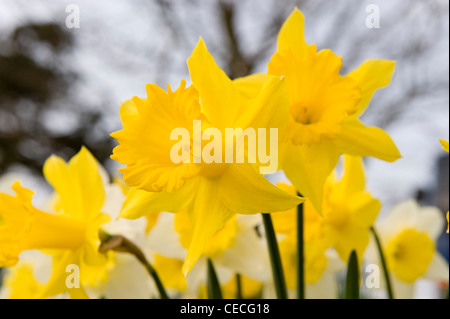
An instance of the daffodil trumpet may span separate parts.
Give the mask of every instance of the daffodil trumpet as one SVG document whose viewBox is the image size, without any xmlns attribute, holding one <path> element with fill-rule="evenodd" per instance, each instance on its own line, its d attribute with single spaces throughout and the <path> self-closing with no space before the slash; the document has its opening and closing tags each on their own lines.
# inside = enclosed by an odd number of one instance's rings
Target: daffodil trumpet
<svg viewBox="0 0 450 319">
<path fill-rule="evenodd" d="M 138 261 L 144 266 L 153 279 L 160 295 L 161 299 L 169 299 L 169 297 L 156 270 L 148 261 L 141 249 L 131 241 L 125 237 L 121 235 L 113 235 L 109 234 L 103 230 L 99 230 L 99 237 L 101 240 L 101 244 L 99 248 L 99 252 L 105 253 L 109 250 L 120 252 L 124 252 L 129 253 L 135 256 Z"/>
<path fill-rule="evenodd" d="M 178 141 L 171 147 L 170 154 L 170 158 L 174 164 L 190 164 L 192 158 L 192 163 L 220 164 L 225 163 L 260 163 L 259 172 L 263 174 L 275 173 L 278 169 L 278 128 L 270 128 L 268 134 L 265 127 L 259 128 L 247 127 L 245 130 L 241 128 L 226 128 L 223 130 L 213 127 L 207 127 L 202 131 L 202 126 L 205 127 L 201 120 L 192 120 L 192 137 L 188 128 L 182 127 L 178 127 L 173 129 L 170 134 L 170 140 Z M 269 141 L 269 152 L 267 152 L 267 141 Z M 205 141 L 210 141 L 204 145 L 201 143 Z"/>
</svg>

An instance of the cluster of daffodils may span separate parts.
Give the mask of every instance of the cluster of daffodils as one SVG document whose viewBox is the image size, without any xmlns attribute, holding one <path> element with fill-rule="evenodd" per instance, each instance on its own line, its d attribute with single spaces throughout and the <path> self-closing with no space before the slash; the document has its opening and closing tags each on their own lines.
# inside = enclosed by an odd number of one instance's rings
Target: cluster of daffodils
<svg viewBox="0 0 450 319">
<path fill-rule="evenodd" d="M 123 165 L 121 178 L 111 179 L 88 150 L 84 147 L 69 162 L 52 155 L 43 166 L 43 175 L 55 191 L 44 203 L 34 204 L 33 191 L 16 182 L 6 187 L 0 182 L 0 267 L 5 267 L 1 296 L 7 298 L 336 298 L 349 294 L 351 287 L 339 288 L 342 276 L 363 276 L 362 268 L 369 263 L 378 267 L 380 275 L 374 289 L 385 291 L 390 298 L 411 298 L 414 285 L 421 277 L 448 284 L 448 262 L 436 251 L 436 240 L 444 231 L 443 213 L 432 207 L 421 207 L 413 201 L 401 202 L 387 217 L 378 219 L 382 204 L 365 187 L 363 157 L 369 156 L 390 162 L 397 160 L 400 154 L 392 139 L 381 128 L 365 126 L 359 118 L 369 104 L 375 91 L 390 84 L 396 62 L 384 60 L 369 60 L 348 74 L 340 75 L 342 59 L 329 50 L 320 50 L 304 41 L 304 17 L 296 8 L 281 27 L 276 51 L 270 60 L 267 74 L 255 74 L 232 80 L 219 67 L 201 38 L 187 61 L 192 86 L 182 79 L 179 89 L 166 91 L 156 85 L 147 84 L 147 98 L 135 97 L 123 103 L 120 110 L 123 129 L 110 135 L 119 142 L 111 157 Z M 289 182 L 273 184 L 263 176 L 267 149 L 280 155 L 278 170 L 283 171 Z M 176 128 L 187 134 L 188 138 L 177 139 L 172 132 Z M 257 139 L 258 160 L 251 148 L 244 149 Z M 249 129 L 259 133 L 267 129 L 272 135 L 252 136 Z M 235 133 L 232 139 L 227 138 L 230 130 Z M 342 170 L 336 169 L 342 158 Z"/>
</svg>

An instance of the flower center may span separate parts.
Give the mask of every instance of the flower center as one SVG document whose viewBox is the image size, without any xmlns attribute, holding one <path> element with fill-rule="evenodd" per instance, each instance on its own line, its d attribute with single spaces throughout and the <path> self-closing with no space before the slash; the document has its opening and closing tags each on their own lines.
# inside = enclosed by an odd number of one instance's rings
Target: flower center
<svg viewBox="0 0 450 319">
<path fill-rule="evenodd" d="M 414 229 L 406 229 L 389 242 L 386 248 L 386 256 L 388 265 L 399 279 L 408 283 L 412 283 L 420 277 L 424 275 L 433 257 L 435 246 L 433 241 L 426 233 L 420 232 Z"/>
</svg>

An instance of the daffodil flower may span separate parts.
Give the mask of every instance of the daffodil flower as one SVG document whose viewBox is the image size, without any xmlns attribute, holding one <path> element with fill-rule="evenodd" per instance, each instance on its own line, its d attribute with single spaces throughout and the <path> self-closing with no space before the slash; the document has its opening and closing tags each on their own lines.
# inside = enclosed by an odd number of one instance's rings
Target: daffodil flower
<svg viewBox="0 0 450 319">
<path fill-rule="evenodd" d="M 413 200 L 409 200 L 394 207 L 388 216 L 376 223 L 375 227 L 381 242 L 383 248 L 388 270 L 390 271 L 394 294 L 396 298 L 413 298 L 414 289 L 414 283 L 421 278 L 433 280 L 449 281 L 449 272 L 448 263 L 436 250 L 436 240 L 441 235 L 444 224 L 444 219 L 440 210 L 434 207 L 421 207 Z M 375 263 L 379 262 L 377 250 L 373 241 L 372 241 L 367 250 L 366 258 L 368 262 Z"/>
<path fill-rule="evenodd" d="M 329 176 L 326 182 L 322 206 L 323 214 L 319 215 L 310 201 L 306 201 L 303 205 L 304 219 L 304 234 L 305 242 L 312 240 L 322 241 L 325 248 L 332 246 L 337 252 L 342 260 L 346 263 L 352 250 L 356 250 L 358 256 L 362 256 L 369 242 L 370 236 L 370 228 L 376 220 L 382 204 L 365 190 L 365 180 L 362 159 L 354 156 L 346 155 L 343 162 L 344 171 L 341 179 L 338 181 L 334 173 Z M 294 210 L 290 210 L 289 213 L 273 214 L 275 226 L 278 231 L 289 236 L 295 237 L 291 232 L 296 232 L 296 219 Z M 291 193 L 295 193 L 295 187 L 285 184 L 279 184 L 284 190 Z"/>
<path fill-rule="evenodd" d="M 262 282 L 269 274 L 269 261 L 263 245 L 254 228 L 261 224 L 260 215 L 237 215 L 232 218 L 213 236 L 205 247 L 203 253 L 187 278 L 182 277 L 182 264 L 193 237 L 194 229 L 186 210 L 175 214 L 162 213 L 155 225 L 148 235 L 146 249 L 154 253 L 154 264 L 167 288 L 177 289 L 185 297 L 193 296 L 197 297 L 202 288 L 206 286 L 207 258 L 211 259 L 219 277 L 220 283 L 225 285 L 238 273 L 255 281 Z"/>
<path fill-rule="evenodd" d="M 335 250 L 329 249 L 330 243 L 320 237 L 315 237 L 307 234 L 304 239 L 304 266 L 306 298 L 335 299 L 338 292 L 336 277 L 336 273 L 345 269 L 345 263 L 340 259 Z M 294 297 L 297 284 L 297 243 L 296 226 L 297 213 L 295 208 L 285 212 L 271 214 L 274 225 L 275 231 L 279 236 L 278 243 L 289 296 Z M 314 211 L 310 211 L 306 213 L 305 224 L 305 230 L 316 231 L 311 228 L 320 227 L 324 226 L 316 223 L 311 223 L 311 218 L 315 221 L 317 217 L 321 217 Z M 291 185 L 280 183 L 277 186 L 288 192 L 296 192 L 295 188 Z M 273 288 L 269 283 L 265 289 L 265 297 L 270 298 L 274 296 Z M 325 232 L 322 228 L 320 231 Z"/>
<path fill-rule="evenodd" d="M 56 295 L 67 291 L 73 298 L 84 298 L 88 296 L 82 286 L 70 288 L 65 285 L 68 274 L 67 267 L 71 264 L 82 269 L 81 274 L 88 278 L 96 266 L 106 262 L 106 257 L 98 252 L 99 243 L 98 232 L 101 225 L 109 221 L 109 217 L 101 211 L 105 198 L 105 193 L 97 162 L 87 149 L 83 147 L 80 152 L 71 159 L 69 163 L 56 156 L 52 156 L 44 163 L 44 175 L 56 191 L 55 209 L 57 214 L 48 213 L 35 208 L 31 203 L 33 192 L 23 187 L 17 181 L 12 187 L 17 194 L 13 196 L 0 193 L 0 214 L 2 221 L 0 228 L 0 266 L 7 267 L 15 266 L 22 251 L 34 249 L 50 251 L 54 257 L 51 278 L 45 285 L 40 295 L 41 298 Z"/>
<path fill-rule="evenodd" d="M 401 156 L 390 136 L 380 128 L 365 126 L 358 118 L 367 107 L 375 91 L 389 84 L 394 70 L 395 62 L 386 60 L 367 60 L 358 68 L 344 76 L 339 74 L 343 60 L 328 49 L 317 52 L 316 45 L 308 45 L 304 38 L 304 19 L 302 13 L 296 8 L 284 23 L 279 33 L 277 49 L 268 65 L 268 74 L 284 76 L 290 101 L 289 120 L 283 144 L 280 151 L 280 164 L 286 175 L 303 196 L 309 199 L 318 212 L 322 213 L 323 184 L 338 162 L 339 154 L 349 154 L 359 156 L 372 156 L 392 163 Z"/>
<path fill-rule="evenodd" d="M 0 289 L 0 299 L 36 299 L 43 290 L 46 277 L 50 273 L 51 265 L 51 257 L 43 253 L 36 251 L 28 251 L 22 255 L 19 262 L 13 267 L 5 268 L 3 276 L 3 283 Z M 62 296 L 54 296 L 56 297 L 63 297 Z"/>
<path fill-rule="evenodd" d="M 285 210 L 297 205 L 302 199 L 285 193 L 266 180 L 251 163 L 205 163 L 183 162 L 176 164 L 170 159 L 170 152 L 175 142 L 170 140 L 171 132 L 174 128 L 185 128 L 193 136 L 193 121 L 201 121 L 202 132 L 208 127 L 220 130 L 239 128 L 281 128 L 287 120 L 287 102 L 284 81 L 275 76 L 267 76 L 256 97 L 251 84 L 248 90 L 244 87 L 252 80 L 231 81 L 215 62 L 201 38 L 188 61 L 189 70 L 194 85 L 186 89 L 184 80 L 178 90 L 166 92 L 155 85 L 147 85 L 147 100 L 136 97 L 122 105 L 120 110 L 124 129 L 111 135 L 118 140 L 119 144 L 114 150 L 112 158 L 127 166 L 120 171 L 124 174 L 124 181 L 130 186 L 136 187 L 128 195 L 121 214 L 122 217 L 135 218 L 151 213 L 161 211 L 179 212 L 186 208 L 194 228 L 193 234 L 182 272 L 187 275 L 215 233 L 224 226 L 226 222 L 236 214 L 252 214 Z M 278 112 L 284 108 L 286 112 Z"/>
</svg>

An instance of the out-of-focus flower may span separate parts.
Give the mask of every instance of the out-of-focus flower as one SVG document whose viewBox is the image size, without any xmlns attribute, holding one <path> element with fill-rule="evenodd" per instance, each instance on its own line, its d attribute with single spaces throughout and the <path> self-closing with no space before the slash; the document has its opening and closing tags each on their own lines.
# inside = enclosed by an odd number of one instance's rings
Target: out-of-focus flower
<svg viewBox="0 0 450 319">
<path fill-rule="evenodd" d="M 318 224 L 317 219 L 321 217 L 313 210 L 306 213 L 304 202 L 304 228 L 305 232 L 304 241 L 304 260 L 305 286 L 305 293 L 307 298 L 311 298 L 332 299 L 337 297 L 338 289 L 335 274 L 345 268 L 345 263 L 342 262 L 334 250 L 328 249 L 332 243 L 322 236 L 315 236 L 309 235 L 317 231 L 324 232 L 324 229 L 318 229 L 324 224 Z M 288 291 L 290 296 L 294 297 L 297 281 L 297 209 L 292 209 L 286 212 L 271 214 L 274 225 L 275 231 L 278 234 L 279 248 Z M 275 295 L 270 280 L 263 291 L 266 298 L 273 298 Z M 296 191 L 294 186 L 283 183 L 276 185 L 288 192 L 295 193 Z"/>
<path fill-rule="evenodd" d="M 331 246 L 336 250 L 342 260 L 346 263 L 352 250 L 356 250 L 360 260 L 369 242 L 370 234 L 370 228 L 378 216 L 381 205 L 379 201 L 371 196 L 369 192 L 365 190 L 365 179 L 362 158 L 346 155 L 343 162 L 344 171 L 341 179 L 337 180 L 335 174 L 331 174 L 326 182 L 322 206 L 323 214 L 319 215 L 310 201 L 306 201 L 303 205 L 304 219 L 304 233 L 305 241 L 315 240 L 324 242 L 316 247 L 322 247 L 323 251 Z M 290 235 L 289 232 L 296 232 L 296 220 L 295 209 L 291 209 L 290 214 L 273 214 L 275 227 L 280 232 Z M 280 187 L 291 193 L 295 193 L 295 187 L 281 183 Z"/>
<path fill-rule="evenodd" d="M 394 294 L 396 298 L 409 298 L 413 297 L 413 284 L 420 278 L 448 281 L 449 277 L 449 270 L 447 261 L 436 251 L 436 241 L 442 231 L 444 219 L 440 210 L 434 207 L 420 207 L 414 200 L 410 200 L 395 206 L 388 216 L 376 223 L 375 227 L 378 233 L 383 248 L 388 270 L 390 271 Z M 366 254 L 368 262 L 379 263 L 378 253 L 374 242 L 372 240 Z"/>
<path fill-rule="evenodd" d="M 147 85 L 147 99 L 134 98 L 121 106 L 121 117 L 124 129 L 111 135 L 119 141 L 119 145 L 114 150 L 112 158 L 128 166 L 122 170 L 125 182 L 136 189 L 130 190 L 121 217 L 136 218 L 153 212 L 164 211 L 177 212 L 187 209 L 193 228 L 193 234 L 183 268 L 183 272 L 186 276 L 204 251 L 214 234 L 225 225 L 228 220 L 237 214 L 252 214 L 285 210 L 294 206 L 301 202 L 300 198 L 287 194 L 274 186 L 258 173 L 254 164 L 244 163 L 189 163 L 174 164 L 170 158 L 171 148 L 176 142 L 170 140 L 171 132 L 174 128 L 185 128 L 193 136 L 193 120 L 201 120 L 201 132 L 210 127 L 217 129 L 223 133 L 226 128 L 277 128 L 287 121 L 287 104 L 284 82 L 275 76 L 268 76 L 257 95 L 243 89 L 242 80 L 238 83 L 231 81 L 217 65 L 201 38 L 188 61 L 191 77 L 195 87 L 185 88 L 185 81 L 182 81 L 180 88 L 174 92 L 169 89 L 167 93 L 155 85 Z M 194 146 L 190 144 L 185 145 L 190 151 Z M 279 112 L 284 108 L 286 112 Z"/>
<path fill-rule="evenodd" d="M 147 241 L 146 249 L 153 252 L 155 267 L 159 272 L 163 282 L 168 288 L 178 290 L 185 298 L 202 296 L 202 289 L 206 286 L 207 258 L 211 259 L 217 272 L 221 284 L 227 284 L 236 274 L 240 274 L 244 277 L 261 282 L 268 276 L 269 264 L 264 247 L 257 235 L 255 228 L 260 222 L 259 215 L 253 216 L 238 215 L 229 220 L 210 240 L 203 253 L 187 278 L 182 277 L 181 266 L 193 235 L 193 227 L 185 210 L 176 214 L 162 213 L 157 222 L 150 232 Z"/>
<path fill-rule="evenodd" d="M 41 252 L 39 257 L 27 258 L 22 259 L 13 267 L 6 269 L 6 274 L 3 280 L 3 284 L 1 288 L 0 298 L 17 299 L 36 299 L 44 288 L 44 282 L 43 282 L 35 276 L 36 266 L 35 260 L 46 256 Z M 48 272 L 50 272 L 51 262 L 47 260 L 46 266 L 48 267 Z"/>
<path fill-rule="evenodd" d="M 445 152 L 446 151 L 448 154 L 449 150 L 449 141 L 443 140 L 444 139 L 440 139 L 440 142 Z"/>
<path fill-rule="evenodd" d="M 108 216 L 100 211 L 105 201 L 105 193 L 97 162 L 85 147 L 67 163 L 59 157 L 51 156 L 44 165 L 44 176 L 54 188 L 56 193 L 54 209 L 58 214 L 50 214 L 37 209 L 31 203 L 33 192 L 23 187 L 17 182 L 12 186 L 17 196 L 0 194 L 1 207 L 0 212 L 3 221 L 0 227 L 0 265 L 8 267 L 15 265 L 22 251 L 33 249 L 52 249 L 54 254 L 52 275 L 42 291 L 41 298 L 55 295 L 68 291 L 72 297 L 87 297 L 83 287 L 68 289 L 66 285 L 67 274 L 66 269 L 68 265 L 76 265 L 83 269 L 84 276 L 89 277 L 91 268 L 106 262 L 106 257 L 98 252 L 99 240 L 98 235 L 99 227 L 109 220 Z"/>
<path fill-rule="evenodd" d="M 280 164 L 287 176 L 302 195 L 309 199 L 318 212 L 322 212 L 324 183 L 338 162 L 339 154 L 349 154 L 359 156 L 373 156 L 386 161 L 393 162 L 401 156 L 393 141 L 386 132 L 379 128 L 366 126 L 357 118 L 364 112 L 376 90 L 389 84 L 394 70 L 395 62 L 386 60 L 369 60 L 345 76 L 339 74 L 343 60 L 328 49 L 317 52 L 315 45 L 308 45 L 304 39 L 304 18 L 299 10 L 295 9 L 283 25 L 279 33 L 277 51 L 270 60 L 268 74 L 284 76 L 290 100 L 289 120 L 280 155 Z"/>
<path fill-rule="evenodd" d="M 80 283 L 90 298 L 125 299 L 131 298 L 136 299 L 147 299 L 159 295 L 154 283 L 143 265 L 132 255 L 109 251 L 105 257 L 105 262 L 98 265 L 84 265 L 80 270 Z M 5 269 L 4 288 L 0 295 L 5 298 L 15 298 L 24 299 L 50 297 L 43 294 L 52 272 L 52 257 L 58 258 L 60 250 L 47 249 L 43 252 L 34 250 L 21 253 L 19 263 L 12 267 Z M 145 217 L 134 220 L 117 219 L 125 197 L 123 184 L 119 182 L 110 183 L 107 175 L 99 164 L 98 170 L 101 176 L 105 193 L 105 201 L 101 210 L 110 216 L 111 221 L 102 225 L 102 229 L 111 234 L 119 234 L 129 239 L 137 245 L 144 248 L 146 243 L 147 229 L 151 228 Z M 54 196 L 38 207 L 50 212 L 55 204 Z M 70 297 L 66 292 L 52 296 L 52 298 L 65 298 Z M 148 251 L 147 258 L 151 259 Z M 70 274 L 66 272 L 66 277 Z"/>
</svg>

